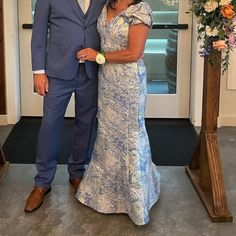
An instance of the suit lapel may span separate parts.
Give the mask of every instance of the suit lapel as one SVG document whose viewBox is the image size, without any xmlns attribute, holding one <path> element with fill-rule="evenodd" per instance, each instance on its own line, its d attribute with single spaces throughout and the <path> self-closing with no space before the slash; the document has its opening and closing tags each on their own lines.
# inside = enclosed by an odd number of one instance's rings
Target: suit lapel
<svg viewBox="0 0 236 236">
<path fill-rule="evenodd" d="M 77 17 L 80 19 L 81 23 L 83 23 L 83 18 L 84 14 L 79 5 L 77 1 L 78 0 L 67 0 L 72 8 Z"/>
</svg>

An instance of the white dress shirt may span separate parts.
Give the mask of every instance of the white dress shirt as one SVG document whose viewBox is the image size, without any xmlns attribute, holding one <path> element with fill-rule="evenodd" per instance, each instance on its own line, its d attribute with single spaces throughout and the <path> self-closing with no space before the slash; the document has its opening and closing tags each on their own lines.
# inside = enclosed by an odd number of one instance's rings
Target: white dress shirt
<svg viewBox="0 0 236 236">
<path fill-rule="evenodd" d="M 81 8 L 85 15 L 85 13 L 86 13 L 88 9 L 90 4 L 90 0 L 77 0 L 77 1 Z M 45 73 L 45 69 L 43 69 L 39 70 L 33 71 L 34 74 L 43 74 Z M 80 63 L 84 63 L 85 62 L 81 60 Z"/>
<path fill-rule="evenodd" d="M 88 9 L 90 4 L 90 0 L 77 0 L 79 5 L 80 5 L 81 8 L 85 15 L 85 13 L 86 13 Z"/>
</svg>

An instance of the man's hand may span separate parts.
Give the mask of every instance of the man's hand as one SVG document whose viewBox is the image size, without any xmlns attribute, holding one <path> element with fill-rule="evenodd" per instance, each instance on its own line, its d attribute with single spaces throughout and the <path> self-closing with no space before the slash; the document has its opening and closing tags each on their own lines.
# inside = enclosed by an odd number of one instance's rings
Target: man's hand
<svg viewBox="0 0 236 236">
<path fill-rule="evenodd" d="M 45 96 L 48 91 L 49 86 L 48 82 L 48 78 L 47 78 L 46 74 L 34 74 L 34 87 L 37 93 L 42 96 Z"/>
</svg>

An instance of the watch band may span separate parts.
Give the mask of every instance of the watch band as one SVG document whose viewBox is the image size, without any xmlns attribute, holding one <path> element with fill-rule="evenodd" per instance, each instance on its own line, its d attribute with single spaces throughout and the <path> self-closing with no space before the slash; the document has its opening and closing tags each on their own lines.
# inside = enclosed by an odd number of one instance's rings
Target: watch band
<svg viewBox="0 0 236 236">
<path fill-rule="evenodd" d="M 106 60 L 106 57 L 105 52 L 101 50 L 100 53 L 101 54 L 105 57 Z"/>
</svg>

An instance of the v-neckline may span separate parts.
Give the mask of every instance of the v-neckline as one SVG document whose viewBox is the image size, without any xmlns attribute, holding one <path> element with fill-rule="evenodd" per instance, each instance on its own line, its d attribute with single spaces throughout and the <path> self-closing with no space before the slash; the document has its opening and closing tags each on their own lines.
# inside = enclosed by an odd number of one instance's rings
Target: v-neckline
<svg viewBox="0 0 236 236">
<path fill-rule="evenodd" d="M 108 5 L 105 5 L 105 13 L 106 11 L 105 18 L 105 25 L 109 25 L 113 22 L 114 22 L 116 18 L 117 18 L 122 14 L 128 10 L 132 5 L 127 7 L 127 8 L 119 13 L 113 17 L 108 21 L 107 19 L 108 13 Z"/>
</svg>

